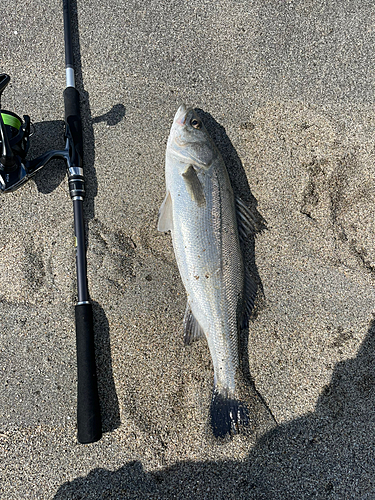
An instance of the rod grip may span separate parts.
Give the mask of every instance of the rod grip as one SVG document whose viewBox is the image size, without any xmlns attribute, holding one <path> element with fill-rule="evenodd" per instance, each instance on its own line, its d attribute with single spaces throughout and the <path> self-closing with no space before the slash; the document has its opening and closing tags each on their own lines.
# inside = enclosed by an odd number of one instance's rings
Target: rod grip
<svg viewBox="0 0 375 500">
<path fill-rule="evenodd" d="M 77 355 L 77 374 L 78 384 L 77 407 L 78 441 L 83 444 L 91 443 L 99 440 L 102 435 L 100 409 L 97 382 L 94 344 L 93 325 L 93 313 L 91 304 L 77 304 L 75 307 L 76 331 Z"/>
<path fill-rule="evenodd" d="M 69 141 L 69 147 L 71 148 L 70 157 L 71 166 L 78 167 L 82 167 L 83 150 L 83 146 L 82 123 L 80 111 L 80 99 L 78 90 L 74 87 L 67 87 L 64 91 L 65 122 L 66 137 Z"/>
</svg>

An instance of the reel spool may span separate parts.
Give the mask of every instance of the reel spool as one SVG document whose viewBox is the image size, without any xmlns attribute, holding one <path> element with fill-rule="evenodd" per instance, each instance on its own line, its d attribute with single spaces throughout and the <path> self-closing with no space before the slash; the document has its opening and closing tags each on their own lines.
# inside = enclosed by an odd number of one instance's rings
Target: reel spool
<svg viewBox="0 0 375 500">
<path fill-rule="evenodd" d="M 29 149 L 30 123 L 30 118 L 27 114 L 23 116 L 24 122 L 22 120 L 16 113 L 6 110 L 0 110 L 0 112 L 3 124 L 3 128 L 7 136 L 10 147 L 14 155 L 19 156 L 23 160 L 24 160 Z M 2 142 L 0 137 L 0 150 L 2 147 Z"/>
<path fill-rule="evenodd" d="M 23 123 L 20 117 L 14 113 L 6 110 L 0 110 L 0 173 L 1 171 L 0 180 L 2 190 L 7 189 L 7 184 L 17 184 L 22 174 L 22 170 L 25 171 L 24 165 L 22 163 L 26 156 L 29 146 L 30 124 L 30 117 L 24 116 L 25 122 Z M 8 74 L 0 74 L 0 100 L 2 94 L 11 79 Z"/>
</svg>

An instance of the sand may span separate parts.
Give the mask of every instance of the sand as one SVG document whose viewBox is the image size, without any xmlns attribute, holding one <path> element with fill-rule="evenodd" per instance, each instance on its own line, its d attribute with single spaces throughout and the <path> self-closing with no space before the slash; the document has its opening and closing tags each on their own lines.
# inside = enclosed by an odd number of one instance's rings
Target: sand
<svg viewBox="0 0 375 500">
<path fill-rule="evenodd" d="M 74 311 L 76 295 L 72 208 L 63 161 L 53 161 L 19 191 L 1 197 L 0 384 L 0 499 L 303 499 L 375 499 L 375 426 L 374 217 L 374 101 L 375 7 L 371 1 L 310 1 L 124 2 L 78 2 L 79 37 L 74 35 L 77 87 L 81 91 L 87 188 L 85 211 L 89 289 L 94 308 L 99 387 L 104 435 L 97 444 L 79 445 L 76 436 L 76 373 Z M 244 366 L 260 397 L 251 401 L 251 432 L 220 443 L 213 439 L 208 423 L 213 374 L 211 359 L 205 341 L 184 347 L 182 327 L 186 298 L 173 254 L 170 235 L 156 232 L 157 214 L 165 194 L 164 161 L 166 143 L 173 117 L 181 102 L 198 108 L 226 161 L 235 191 L 266 220 L 266 229 L 246 244 L 246 261 L 259 286 L 257 304 L 248 329 L 241 334 Z M 61 2 L 29 0 L 26 4 L 7 2 L 1 8 L 1 69 L 13 78 L 2 99 L 2 108 L 30 115 L 35 127 L 29 158 L 63 145 L 64 46 Z"/>
</svg>

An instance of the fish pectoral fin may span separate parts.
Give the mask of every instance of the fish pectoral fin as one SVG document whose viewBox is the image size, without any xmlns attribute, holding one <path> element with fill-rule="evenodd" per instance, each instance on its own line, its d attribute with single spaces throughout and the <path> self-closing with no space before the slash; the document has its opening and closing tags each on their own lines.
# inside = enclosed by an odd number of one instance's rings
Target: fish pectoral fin
<svg viewBox="0 0 375 500">
<path fill-rule="evenodd" d="M 244 292 L 243 307 L 242 322 L 241 327 L 246 329 L 248 322 L 249 318 L 253 309 L 256 296 L 257 292 L 257 286 L 249 272 L 245 270 Z"/>
<path fill-rule="evenodd" d="M 157 230 L 161 232 L 167 232 L 173 229 L 173 222 L 172 201 L 171 196 L 169 191 L 168 191 L 159 211 Z"/>
<path fill-rule="evenodd" d="M 196 202 L 198 206 L 203 206 L 206 204 L 206 200 L 202 185 L 194 168 L 192 165 L 189 165 L 187 169 L 181 174 L 185 182 L 187 190 L 190 195 L 191 199 Z"/>
<path fill-rule="evenodd" d="M 243 239 L 261 232 L 266 228 L 266 222 L 256 209 L 255 207 L 251 208 L 251 209 L 247 207 L 240 197 L 236 197 L 235 199 L 237 218 L 239 233 L 240 237 Z"/>
<path fill-rule="evenodd" d="M 183 321 L 184 335 L 184 345 L 190 345 L 194 341 L 199 339 L 205 337 L 203 330 L 194 316 L 191 310 L 189 303 L 187 303 L 186 309 Z"/>
</svg>

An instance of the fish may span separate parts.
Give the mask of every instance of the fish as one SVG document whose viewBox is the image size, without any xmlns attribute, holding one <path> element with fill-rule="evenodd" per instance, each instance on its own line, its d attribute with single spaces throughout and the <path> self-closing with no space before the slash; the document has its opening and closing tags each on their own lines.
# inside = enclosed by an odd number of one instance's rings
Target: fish
<svg viewBox="0 0 375 500">
<path fill-rule="evenodd" d="M 253 308 L 258 287 L 245 266 L 241 246 L 241 240 L 256 232 L 256 221 L 253 214 L 239 198 L 235 198 L 225 163 L 218 149 L 195 110 L 181 105 L 175 115 L 167 142 L 165 166 L 166 196 L 159 210 L 158 230 L 164 233 L 170 231 L 176 260 L 187 297 L 187 303 L 183 321 L 184 341 L 187 345 L 202 337 L 206 338 L 212 360 L 214 373 L 214 385 L 210 409 L 212 430 L 215 437 L 220 438 L 238 433 L 250 424 L 248 406 L 239 397 L 239 387 L 242 382 L 239 357 L 239 330 L 247 321 Z"/>
</svg>

